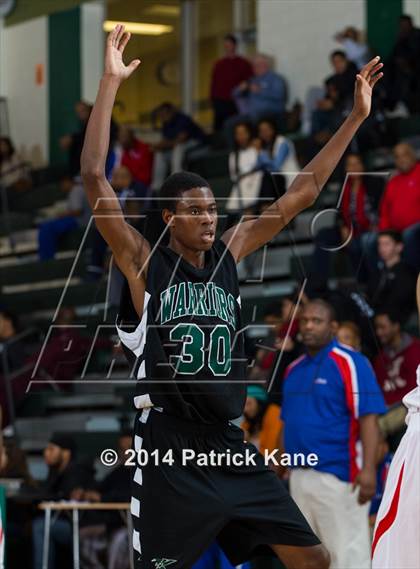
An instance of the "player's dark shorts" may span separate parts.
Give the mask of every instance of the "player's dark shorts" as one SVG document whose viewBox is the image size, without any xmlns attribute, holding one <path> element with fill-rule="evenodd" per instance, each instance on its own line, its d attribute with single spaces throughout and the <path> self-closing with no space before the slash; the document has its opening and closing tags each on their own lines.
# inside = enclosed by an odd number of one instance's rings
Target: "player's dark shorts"
<svg viewBox="0 0 420 569">
<path fill-rule="evenodd" d="M 274 472 L 266 466 L 264 459 L 253 445 L 244 442 L 243 431 L 231 423 L 208 425 L 187 422 L 167 415 L 154 409 L 146 409 L 138 413 L 136 419 L 134 445 L 137 460 L 132 487 L 133 548 L 136 569 L 189 569 L 211 543 L 216 539 L 234 566 L 256 555 L 273 554 L 268 544 L 279 544 L 297 546 L 312 546 L 320 543 L 296 505 Z M 228 459 L 223 460 L 222 453 L 227 456 L 227 449 L 237 462 L 240 455 L 246 462 L 246 455 L 254 455 L 256 465 L 228 466 Z M 221 466 L 211 466 L 212 457 L 221 462 Z M 199 459 L 208 461 L 209 466 L 198 466 Z"/>
</svg>

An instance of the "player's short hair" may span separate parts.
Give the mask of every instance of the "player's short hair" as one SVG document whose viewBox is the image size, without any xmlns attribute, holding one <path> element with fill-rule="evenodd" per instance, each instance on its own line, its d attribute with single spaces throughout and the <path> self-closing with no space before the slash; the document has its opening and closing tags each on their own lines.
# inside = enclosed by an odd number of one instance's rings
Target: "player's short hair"
<svg viewBox="0 0 420 569">
<path fill-rule="evenodd" d="M 171 175 L 166 179 L 161 188 L 159 194 L 159 203 L 161 210 L 167 209 L 175 213 L 177 200 L 182 196 L 183 192 L 196 188 L 202 188 L 200 187 L 210 188 L 209 183 L 202 177 L 197 174 L 190 172 L 184 171 L 182 172 L 178 172 Z"/>
<path fill-rule="evenodd" d="M 335 308 L 328 302 L 325 300 L 321 298 L 316 298 L 309 300 L 307 304 L 306 303 L 305 308 L 310 305 L 316 305 L 320 306 L 326 310 L 328 312 L 329 316 L 330 322 L 337 321 L 337 317 Z"/>
<path fill-rule="evenodd" d="M 403 243 L 403 238 L 401 232 L 395 230 L 389 229 L 388 230 L 384 230 L 379 232 L 378 234 L 378 238 L 382 236 L 387 236 L 394 240 L 395 243 Z"/>
</svg>

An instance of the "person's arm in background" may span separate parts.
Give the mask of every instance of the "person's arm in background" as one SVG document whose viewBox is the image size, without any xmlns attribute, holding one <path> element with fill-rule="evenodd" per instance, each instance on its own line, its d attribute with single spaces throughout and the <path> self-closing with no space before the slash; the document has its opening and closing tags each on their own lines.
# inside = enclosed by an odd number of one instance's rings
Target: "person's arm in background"
<svg viewBox="0 0 420 569">
<path fill-rule="evenodd" d="M 243 222 L 229 229 L 222 235 L 222 239 L 229 248 L 236 262 L 260 248 L 273 238 L 299 213 L 313 204 L 328 180 L 351 141 L 364 121 L 370 115 L 372 92 L 373 88 L 377 81 L 382 77 L 382 73 L 378 73 L 382 66 L 379 62 L 379 58 L 375 58 L 368 63 L 357 77 L 356 82 L 353 110 L 335 134 L 315 157 L 294 180 L 287 192 L 270 206 L 256 219 Z"/>
<path fill-rule="evenodd" d="M 276 154 L 273 158 L 273 171 L 281 171 L 284 162 L 289 155 L 290 151 L 289 144 L 286 138 L 281 144 L 277 150 Z"/>
<path fill-rule="evenodd" d="M 375 494 L 376 488 L 376 459 L 378 447 L 380 440 L 378 421 L 378 416 L 375 414 L 368 414 L 360 417 L 360 438 L 363 450 L 363 463 L 362 468 L 358 474 L 353 484 L 353 489 L 359 486 L 359 491 L 358 500 L 359 504 L 363 504 L 371 500 Z"/>
<path fill-rule="evenodd" d="M 361 505 L 367 502 L 373 497 L 376 490 L 376 460 L 380 439 L 378 415 L 386 413 L 387 409 L 385 403 L 384 398 L 371 365 L 367 358 L 361 354 L 353 355 L 354 369 L 355 391 L 350 411 L 356 420 L 359 414 L 360 439 L 363 451 L 363 464 L 353 483 L 353 490 L 359 487 L 358 500 Z"/>
</svg>

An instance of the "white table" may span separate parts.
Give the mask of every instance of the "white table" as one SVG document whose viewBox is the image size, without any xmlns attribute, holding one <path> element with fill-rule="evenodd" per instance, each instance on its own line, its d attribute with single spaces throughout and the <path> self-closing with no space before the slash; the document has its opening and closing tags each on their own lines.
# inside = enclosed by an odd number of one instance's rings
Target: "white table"
<svg viewBox="0 0 420 569">
<path fill-rule="evenodd" d="M 48 569 L 48 562 L 50 534 L 52 519 L 52 511 L 58 515 L 63 512 L 67 512 L 72 514 L 73 541 L 73 565 L 74 569 L 80 569 L 79 532 L 79 511 L 97 511 L 101 510 L 108 511 L 118 511 L 122 514 L 126 521 L 128 533 L 130 549 L 129 556 L 131 569 L 133 569 L 133 558 L 131 549 L 132 533 L 132 523 L 129 503 L 122 502 L 110 503 L 103 503 L 68 501 L 55 502 L 49 501 L 40 503 L 38 508 L 45 511 L 44 541 L 43 548 L 43 562 L 42 569 Z"/>
</svg>

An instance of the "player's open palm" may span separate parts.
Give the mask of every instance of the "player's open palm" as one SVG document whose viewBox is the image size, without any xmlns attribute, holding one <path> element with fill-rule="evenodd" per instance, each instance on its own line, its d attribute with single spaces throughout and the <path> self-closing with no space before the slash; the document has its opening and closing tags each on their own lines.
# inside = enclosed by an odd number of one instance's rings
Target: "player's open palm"
<svg viewBox="0 0 420 569">
<path fill-rule="evenodd" d="M 380 61 L 379 55 L 368 62 L 360 71 L 356 78 L 354 101 L 354 110 L 358 116 L 364 119 L 369 115 L 371 108 L 372 92 L 376 83 L 382 78 L 383 74 L 380 70 L 383 66 L 383 65 Z"/>
<path fill-rule="evenodd" d="M 124 50 L 130 38 L 130 33 L 125 31 L 125 26 L 118 24 L 109 34 L 107 40 L 105 60 L 105 74 L 112 76 L 122 81 L 128 78 L 140 64 L 140 60 L 136 59 L 127 65 L 124 64 L 123 59 Z"/>
</svg>

